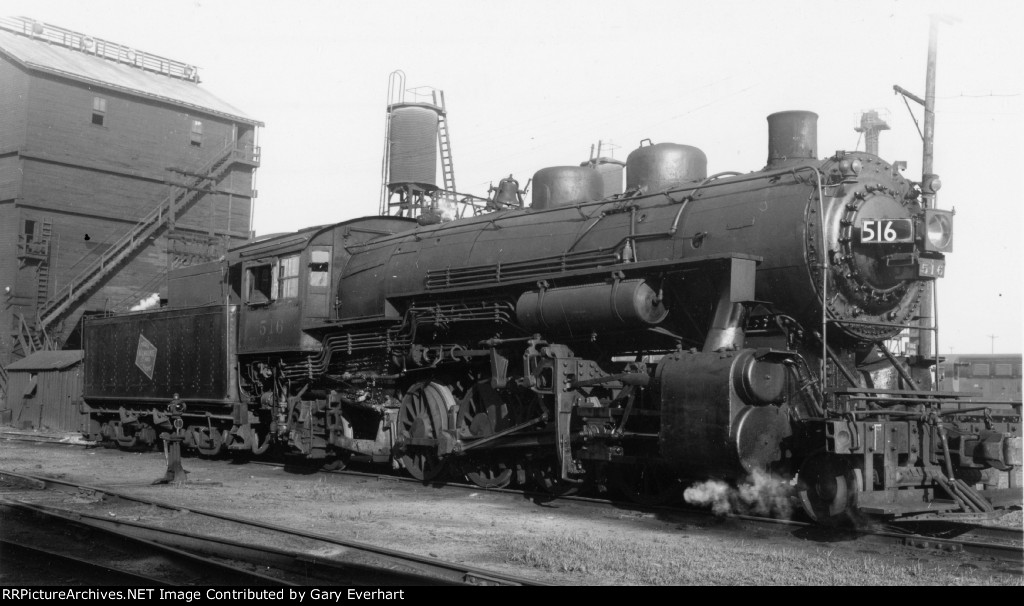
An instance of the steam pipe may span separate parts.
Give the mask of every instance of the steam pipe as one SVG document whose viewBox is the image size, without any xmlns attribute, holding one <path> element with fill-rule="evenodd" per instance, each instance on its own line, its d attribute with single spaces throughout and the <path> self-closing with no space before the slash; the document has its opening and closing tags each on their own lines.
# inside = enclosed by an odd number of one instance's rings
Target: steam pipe
<svg viewBox="0 0 1024 606">
<path fill-rule="evenodd" d="M 700 189 L 712 181 L 724 176 L 738 176 L 742 174 L 736 171 L 723 171 L 707 177 L 695 188 L 691 192 L 687 197 L 682 200 L 680 208 L 675 216 L 671 227 L 668 232 L 670 236 L 676 233 L 681 215 L 689 200 L 691 200 L 696 196 Z"/>
</svg>

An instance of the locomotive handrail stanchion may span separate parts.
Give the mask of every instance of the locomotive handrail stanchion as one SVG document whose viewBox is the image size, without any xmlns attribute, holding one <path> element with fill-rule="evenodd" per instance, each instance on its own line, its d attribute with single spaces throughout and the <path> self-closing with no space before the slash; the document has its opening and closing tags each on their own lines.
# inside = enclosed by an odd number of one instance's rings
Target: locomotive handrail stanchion
<svg viewBox="0 0 1024 606">
<path fill-rule="evenodd" d="M 829 347 L 826 342 L 825 349 L 829 357 L 833 362 L 837 368 L 854 388 L 860 386 L 855 376 L 841 362 L 838 356 L 831 347 Z M 824 342 L 825 342 L 821 334 L 815 331 L 813 334 Z"/>
<path fill-rule="evenodd" d="M 819 255 L 821 259 L 822 285 L 821 283 L 822 307 L 821 321 L 822 327 L 821 337 L 822 345 L 822 357 L 820 381 L 822 394 L 825 393 L 828 359 L 827 329 L 828 325 L 828 256 L 825 252 L 827 248 L 826 218 L 824 208 L 824 194 L 820 170 L 814 167 L 798 167 L 792 171 L 793 175 L 802 170 L 809 170 L 813 172 L 816 180 L 821 241 L 820 245 L 821 251 Z"/>
</svg>

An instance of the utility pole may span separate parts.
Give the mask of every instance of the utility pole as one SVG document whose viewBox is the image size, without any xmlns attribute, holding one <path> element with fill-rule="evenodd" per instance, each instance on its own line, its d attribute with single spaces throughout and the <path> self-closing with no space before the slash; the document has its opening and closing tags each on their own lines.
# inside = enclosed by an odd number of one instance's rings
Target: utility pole
<svg viewBox="0 0 1024 606">
<path fill-rule="evenodd" d="M 936 208 L 936 193 L 930 185 L 936 177 L 933 171 L 935 114 L 935 87 L 938 26 L 939 19 L 935 14 L 930 17 L 929 43 L 926 76 L 926 86 L 924 110 L 924 118 L 922 178 L 923 207 L 928 208 Z M 936 358 L 938 353 L 934 349 L 934 335 L 931 330 L 936 325 L 933 310 L 935 294 L 935 281 L 931 280 L 926 284 L 922 294 L 921 303 L 920 340 L 919 355 L 926 359 L 931 358 L 934 350 Z"/>
<path fill-rule="evenodd" d="M 986 335 L 990 338 L 990 342 L 991 346 L 990 349 L 990 353 L 994 354 L 994 340 L 998 337 L 995 335 L 989 334 L 991 335 Z"/>
<path fill-rule="evenodd" d="M 948 18 L 933 14 L 930 18 L 929 43 L 926 73 L 926 91 L 924 100 L 910 93 L 901 87 L 894 85 L 894 90 L 899 94 L 922 105 L 924 109 L 924 126 L 922 134 L 923 148 L 921 187 L 922 197 L 921 204 L 923 208 L 937 208 L 937 192 L 941 185 L 940 180 L 933 170 L 934 148 L 936 68 L 938 26 L 940 21 L 955 22 Z M 916 353 L 923 362 L 938 361 L 937 337 L 934 331 L 936 326 L 935 301 L 935 281 L 931 280 L 924 286 L 920 302 Z"/>
</svg>

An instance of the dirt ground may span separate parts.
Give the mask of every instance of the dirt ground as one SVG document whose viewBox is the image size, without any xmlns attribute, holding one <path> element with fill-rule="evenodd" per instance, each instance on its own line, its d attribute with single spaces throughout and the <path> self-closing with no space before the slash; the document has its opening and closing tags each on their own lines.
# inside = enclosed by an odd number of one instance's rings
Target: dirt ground
<svg viewBox="0 0 1024 606">
<path fill-rule="evenodd" d="M 955 554 L 933 553 L 854 541 L 851 536 L 791 530 L 754 532 L 717 521 L 530 500 L 527 496 L 421 485 L 367 477 L 354 477 L 187 457 L 188 482 L 181 485 L 151 485 L 167 469 L 161 452 L 135 453 L 77 445 L 52 445 L 0 439 L 0 469 L 48 476 L 118 490 L 194 508 L 226 512 L 286 526 L 560 584 L 587 585 L 722 585 L 844 585 L 849 584 L 1022 585 L 1022 567 Z M 1020 525 L 1020 511 L 1009 516 L 1010 523 Z"/>
</svg>

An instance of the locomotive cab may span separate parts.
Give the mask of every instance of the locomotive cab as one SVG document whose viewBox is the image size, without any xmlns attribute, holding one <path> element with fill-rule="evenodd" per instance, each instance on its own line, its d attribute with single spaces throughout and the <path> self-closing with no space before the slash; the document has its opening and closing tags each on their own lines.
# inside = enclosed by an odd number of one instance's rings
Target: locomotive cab
<svg viewBox="0 0 1024 606">
<path fill-rule="evenodd" d="M 302 338 L 302 322 L 305 311 L 312 309 L 315 313 L 325 297 L 309 299 L 306 291 L 310 288 L 310 275 L 314 275 L 317 285 L 321 282 L 321 272 L 313 272 L 309 267 L 313 252 L 307 249 L 313 229 L 256 243 L 235 251 L 240 260 L 242 281 L 239 352 L 244 354 L 316 349 L 315 343 L 310 343 Z M 313 286 L 314 291 L 323 287 Z"/>
<path fill-rule="evenodd" d="M 232 253 L 241 275 L 240 353 L 303 352 L 317 352 L 321 348 L 319 335 L 338 318 L 337 293 L 341 275 L 351 257 L 351 250 L 367 242 L 416 227 L 415 220 L 388 217 L 369 217 L 324 227 L 315 227 L 291 234 L 280 235 L 234 249 Z"/>
</svg>

